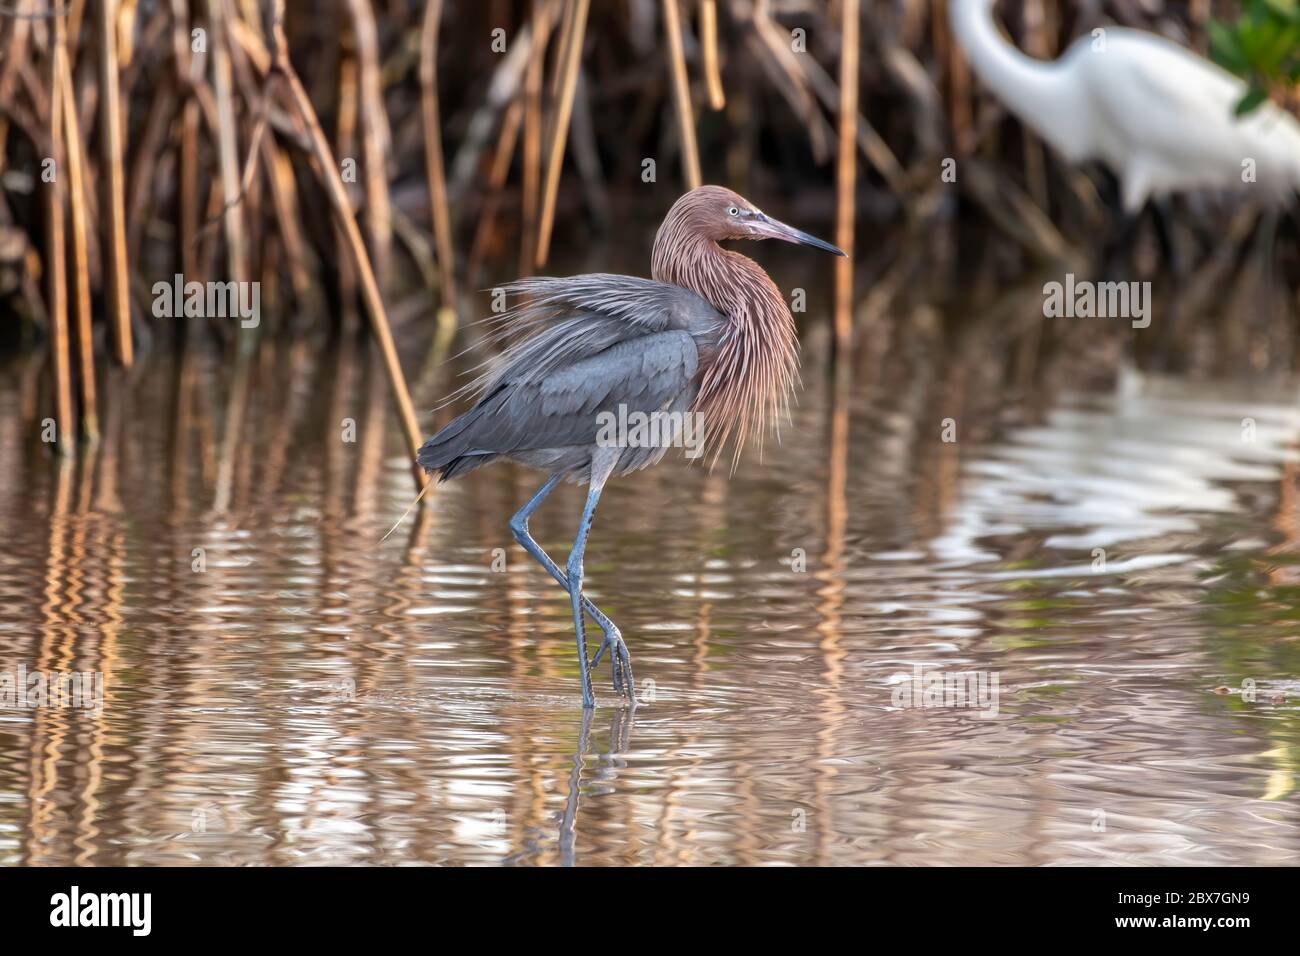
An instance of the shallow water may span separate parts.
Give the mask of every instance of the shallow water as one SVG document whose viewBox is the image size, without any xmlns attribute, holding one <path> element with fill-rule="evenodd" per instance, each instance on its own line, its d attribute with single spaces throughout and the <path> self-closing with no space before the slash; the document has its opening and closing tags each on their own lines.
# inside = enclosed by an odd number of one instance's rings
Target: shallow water
<svg viewBox="0 0 1300 956">
<path fill-rule="evenodd" d="M 439 489 L 422 514 L 379 542 L 413 496 L 379 374 L 355 351 L 322 354 L 266 348 L 243 380 L 212 359 L 158 360 L 131 379 L 107 381 L 102 444 L 78 466 L 59 467 L 40 444 L 33 366 L 13 363 L 0 373 L 0 671 L 103 673 L 103 710 L 0 709 L 0 862 L 38 864 L 644 863 L 843 864 L 1295 863 L 1300 845 L 1299 396 L 1123 375 L 1116 389 L 1017 399 L 991 417 L 968 413 L 955 378 L 939 372 L 911 388 L 863 386 L 837 399 L 814 373 L 784 437 L 730 476 L 676 460 L 610 485 L 587 552 L 588 593 L 624 628 L 644 703 L 633 714 L 618 706 L 603 663 L 592 714 L 579 707 L 576 652 L 564 594 L 512 542 L 505 522 L 541 477 L 503 464 Z M 581 489 L 562 485 L 532 521 L 538 540 L 563 561 L 581 503 Z M 915 670 L 985 679 L 981 706 L 929 706 L 912 682 Z"/>
</svg>

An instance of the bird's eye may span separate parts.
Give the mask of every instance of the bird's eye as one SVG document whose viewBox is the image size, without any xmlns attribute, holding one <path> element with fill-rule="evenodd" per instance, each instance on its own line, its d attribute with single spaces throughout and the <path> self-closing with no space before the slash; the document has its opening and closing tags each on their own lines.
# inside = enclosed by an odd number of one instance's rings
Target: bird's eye
<svg viewBox="0 0 1300 956">
<path fill-rule="evenodd" d="M 733 205 L 727 211 L 729 216 L 736 217 L 739 213 L 739 209 Z"/>
</svg>

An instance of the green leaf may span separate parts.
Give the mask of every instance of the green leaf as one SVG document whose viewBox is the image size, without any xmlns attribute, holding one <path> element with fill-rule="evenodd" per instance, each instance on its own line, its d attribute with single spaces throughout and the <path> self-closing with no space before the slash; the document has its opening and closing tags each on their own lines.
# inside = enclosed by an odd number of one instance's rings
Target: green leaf
<svg viewBox="0 0 1300 956">
<path fill-rule="evenodd" d="M 1239 48 L 1243 56 L 1251 68 L 1262 69 L 1268 48 L 1275 40 L 1278 29 L 1276 20 L 1268 19 L 1252 25 L 1247 29 L 1238 29 L 1237 36 Z"/>
<path fill-rule="evenodd" d="M 1221 21 L 1211 20 L 1208 28 L 1212 58 L 1218 63 L 1233 72 L 1240 74 L 1247 72 L 1248 64 L 1239 44 L 1235 33 Z"/>
<path fill-rule="evenodd" d="M 1263 52 L 1257 64 L 1261 72 L 1272 78 L 1276 78 L 1280 76 L 1283 63 L 1291 52 L 1295 49 L 1300 38 L 1295 27 L 1289 26 L 1279 29 L 1269 45 Z"/>
<path fill-rule="evenodd" d="M 1300 0 L 1264 0 L 1264 4 L 1275 13 L 1285 19 L 1293 20 L 1300 16 Z"/>
<path fill-rule="evenodd" d="M 1235 109 L 1235 115 L 1240 116 L 1246 115 L 1256 109 L 1264 102 L 1267 97 L 1266 91 L 1257 87 L 1252 87 L 1238 104 Z"/>
</svg>

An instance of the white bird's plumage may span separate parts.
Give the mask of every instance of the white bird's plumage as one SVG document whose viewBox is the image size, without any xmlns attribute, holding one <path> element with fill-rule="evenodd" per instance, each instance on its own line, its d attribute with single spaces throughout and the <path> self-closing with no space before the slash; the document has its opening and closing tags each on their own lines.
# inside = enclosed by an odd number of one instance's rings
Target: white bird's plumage
<svg viewBox="0 0 1300 956">
<path fill-rule="evenodd" d="M 1255 189 L 1275 200 L 1289 198 L 1300 186 L 1300 122 L 1268 101 L 1243 118 L 1234 114 L 1247 89 L 1245 82 L 1176 43 L 1154 34 L 1120 27 L 1106 27 L 1100 34 L 1081 37 L 1055 62 L 1041 62 L 1022 53 L 999 31 L 993 17 L 994 0 L 950 0 L 950 15 L 955 34 L 979 78 L 1028 126 L 1071 161 L 1098 160 L 1109 166 L 1121 180 L 1125 211 L 1138 212 L 1150 197 L 1203 188 Z"/>
</svg>

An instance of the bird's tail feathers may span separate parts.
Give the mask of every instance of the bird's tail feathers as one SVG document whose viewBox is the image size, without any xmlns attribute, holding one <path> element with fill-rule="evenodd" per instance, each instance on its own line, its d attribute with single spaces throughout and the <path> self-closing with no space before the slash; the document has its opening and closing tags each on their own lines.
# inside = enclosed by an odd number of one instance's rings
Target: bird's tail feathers
<svg viewBox="0 0 1300 956">
<path fill-rule="evenodd" d="M 437 473 L 440 482 L 459 476 L 497 459 L 497 454 L 474 448 L 471 435 L 472 427 L 484 413 L 482 405 L 477 405 L 452 421 L 432 437 L 426 440 L 417 453 L 418 464 L 430 473 Z"/>
</svg>

